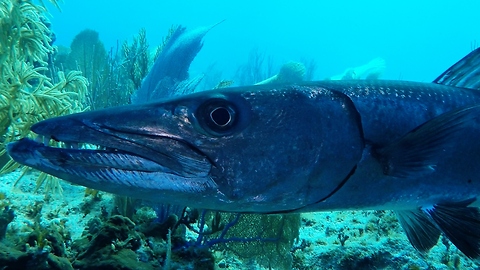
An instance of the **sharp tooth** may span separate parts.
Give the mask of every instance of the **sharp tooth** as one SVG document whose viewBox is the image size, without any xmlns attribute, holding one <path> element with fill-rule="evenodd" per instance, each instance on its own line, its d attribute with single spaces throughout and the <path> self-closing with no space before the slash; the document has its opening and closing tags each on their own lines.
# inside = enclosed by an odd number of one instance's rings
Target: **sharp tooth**
<svg viewBox="0 0 480 270">
<path fill-rule="evenodd" d="M 34 140 L 39 143 L 41 143 L 46 146 L 48 146 L 50 142 L 50 139 L 46 137 L 43 135 L 37 135 Z"/>
<path fill-rule="evenodd" d="M 64 142 L 65 148 L 70 149 L 78 149 L 79 146 L 78 143 L 76 143 Z"/>
<path fill-rule="evenodd" d="M 35 140 L 36 142 L 41 143 L 48 146 L 49 144 L 50 139 L 47 139 L 45 136 L 41 135 L 37 135 L 35 138 Z"/>
</svg>

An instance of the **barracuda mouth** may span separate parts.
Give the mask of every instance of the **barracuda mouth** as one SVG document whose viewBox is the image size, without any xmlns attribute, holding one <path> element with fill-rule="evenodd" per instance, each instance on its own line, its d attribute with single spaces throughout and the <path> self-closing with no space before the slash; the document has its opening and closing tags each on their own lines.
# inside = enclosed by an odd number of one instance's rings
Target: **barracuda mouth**
<svg viewBox="0 0 480 270">
<path fill-rule="evenodd" d="M 26 165 L 34 167 L 36 165 L 47 160 L 53 165 L 64 168 L 68 166 L 78 166 L 80 168 L 88 167 L 92 168 L 108 168 L 133 171 L 175 173 L 173 170 L 144 157 L 118 149 L 105 147 L 100 145 L 77 143 L 65 143 L 59 142 L 53 143 L 57 146 L 52 146 L 49 139 L 45 139 L 43 136 L 39 136 L 34 140 L 26 138 L 20 140 L 20 141 L 9 144 L 7 149 L 14 159 Z"/>
<path fill-rule="evenodd" d="M 197 148 L 179 138 L 165 134 L 147 134 L 128 132 L 108 127 L 92 126 L 84 123 L 73 128 L 65 127 L 60 133 L 58 125 L 55 126 L 55 135 L 45 135 L 48 125 L 52 121 L 48 120 L 32 126 L 32 130 L 41 134 L 34 140 L 25 138 L 7 145 L 7 151 L 14 160 L 20 163 L 40 170 L 74 183 L 115 193 L 130 195 L 122 190 L 127 186 L 159 190 L 169 190 L 195 192 L 217 187 L 209 175 L 213 163 Z M 56 143 L 51 143 L 52 138 Z"/>
</svg>

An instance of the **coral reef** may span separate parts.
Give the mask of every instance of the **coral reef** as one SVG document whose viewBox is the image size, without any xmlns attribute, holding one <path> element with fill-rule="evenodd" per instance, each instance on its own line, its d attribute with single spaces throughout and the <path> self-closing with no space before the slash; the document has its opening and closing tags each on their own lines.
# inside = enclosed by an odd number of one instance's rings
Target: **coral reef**
<svg viewBox="0 0 480 270">
<path fill-rule="evenodd" d="M 0 7 L 0 30 L 2 34 L 0 40 L 0 79 L 0 129 L 4 138 L 2 145 L 18 138 L 28 136 L 30 126 L 34 123 L 50 117 L 81 111 L 86 91 L 86 79 L 77 71 L 72 71 L 67 74 L 59 72 L 56 79 L 57 83 L 52 84 L 52 79 L 46 76 L 44 72 L 48 70 L 48 57 L 53 51 L 51 44 L 50 31 L 44 22 L 43 9 L 28 1 L 3 1 Z"/>
<path fill-rule="evenodd" d="M 120 47 L 117 43 L 117 48 L 112 48 L 107 52 L 99 37 L 99 33 L 93 30 L 87 29 L 82 31 L 76 35 L 69 48 L 61 48 L 55 56 L 55 67 L 58 69 L 77 69 L 82 71 L 84 75 L 88 80 L 89 84 L 87 93 L 88 105 L 93 110 L 122 105 L 131 103 L 132 94 L 141 87 L 141 83 L 146 76 L 151 67 L 153 62 L 160 54 L 175 30 L 179 26 L 172 26 L 162 44 L 155 49 L 155 54 L 150 54 L 146 31 L 144 28 L 140 29 L 138 35 L 134 37 L 131 42 L 125 41 Z"/>
<path fill-rule="evenodd" d="M 74 247 L 80 251 L 73 264 L 76 269 L 98 269 L 102 268 L 121 269 L 154 269 L 160 265 L 150 265 L 149 263 L 139 262 L 135 251 L 141 247 L 142 243 L 142 238 L 134 229 L 135 225 L 129 218 L 117 215 L 109 218 L 104 222 L 94 220 L 90 222 L 89 230 L 83 238 L 73 243 Z"/>
<path fill-rule="evenodd" d="M 309 81 L 313 79 L 317 66 L 315 60 L 311 59 L 310 60 L 305 58 L 300 61 L 290 61 L 283 64 L 277 74 L 274 74 L 275 66 L 273 57 L 269 56 L 267 57 L 265 53 L 260 52 L 258 48 L 255 48 L 250 51 L 248 61 L 237 69 L 234 81 L 240 86 L 247 85 L 279 84 L 294 83 L 298 83 L 302 81 Z"/>
<path fill-rule="evenodd" d="M 121 62 L 122 60 L 117 48 L 114 53 L 112 48 L 108 54 L 104 46 L 99 37 L 99 33 L 94 30 L 86 29 L 77 34 L 73 40 L 69 48 L 60 48 L 55 55 L 55 68 L 61 70 L 65 69 L 70 70 L 80 70 L 89 82 L 87 93 L 87 102 L 91 110 L 100 109 L 113 106 L 124 105 L 129 103 L 129 97 L 133 89 L 127 82 L 126 74 Z"/>
<path fill-rule="evenodd" d="M 71 71 L 66 74 L 60 71 L 56 73 L 54 78 L 48 77 L 49 69 L 49 59 L 54 51 L 52 44 L 52 35 L 45 17 L 45 8 L 30 1 L 12 0 L 1 1 L 0 10 L 0 142 L 0 155 L 5 155 L 5 144 L 23 137 L 31 136 L 30 128 L 34 123 L 51 117 L 68 114 L 84 110 L 87 82 L 79 71 Z M 10 160 L 2 169 L 2 173 L 13 171 L 20 166 Z M 51 181 L 53 178 L 42 173 L 36 181 L 40 185 L 46 180 Z M 50 2 L 57 4 L 56 0 Z"/>
<path fill-rule="evenodd" d="M 271 77 L 257 83 L 257 85 L 270 84 L 295 83 L 298 83 L 304 80 L 305 75 L 306 71 L 305 65 L 303 63 L 295 62 L 288 62 L 281 67 L 279 73 Z"/>
<path fill-rule="evenodd" d="M 315 59 L 302 58 L 300 62 L 303 63 L 303 64 L 306 68 L 304 79 L 306 81 L 311 81 L 315 79 L 315 74 L 317 70 L 317 63 Z"/>
<path fill-rule="evenodd" d="M 26 212 L 34 222 L 18 229 L 10 228 L 8 235 L 7 232 L 7 227 L 15 218 L 14 211 L 7 206 L 0 215 L 0 220 L 3 236 L 0 242 L 0 265 L 5 269 L 73 269 L 66 257 L 66 250 L 65 246 L 70 240 L 70 234 L 65 228 L 65 220 L 52 222 L 41 225 L 41 208 L 43 204 L 36 202 L 32 208 L 36 210 Z"/>
<path fill-rule="evenodd" d="M 83 76 L 87 78 L 89 83 L 88 88 L 89 98 L 94 100 L 89 103 L 95 104 L 95 101 L 98 97 L 97 93 L 102 86 L 102 71 L 106 69 L 107 65 L 107 53 L 105 48 L 99 37 L 99 33 L 93 30 L 87 29 L 77 34 L 74 38 L 70 46 L 70 52 L 65 60 L 66 60 L 65 67 L 68 70 L 77 70 L 81 71 Z M 97 108 L 92 106 L 92 110 Z"/>
<path fill-rule="evenodd" d="M 10 224 L 13 220 L 15 216 L 13 210 L 8 207 L 10 206 L 5 206 L 2 212 L 0 212 L 0 240 L 4 238 L 5 237 L 8 224 Z"/>
<path fill-rule="evenodd" d="M 286 269 L 283 262 L 292 263 L 291 269 L 478 269 L 477 265 L 462 254 L 444 238 L 428 254 L 420 254 L 411 246 L 392 212 L 388 211 L 351 211 L 302 214 L 299 223 L 298 216 L 293 221 L 281 216 L 241 215 L 207 211 L 202 221 L 202 211 L 190 209 L 180 216 L 164 219 L 162 224 L 157 219 L 156 211 L 150 207 L 138 205 L 129 218 L 115 214 L 114 196 L 105 193 L 95 199 L 90 196 L 85 197 L 85 188 L 60 182 L 68 196 L 60 197 L 55 200 L 47 200 L 43 195 L 32 193 L 35 187 L 24 181 L 18 186 L 23 192 L 12 191 L 11 186 L 20 173 L 15 172 L 3 176 L 0 185 L 0 205 L 9 207 L 15 214 L 14 220 L 8 223 L 5 238 L 0 241 L 0 264 L 8 269 L 28 268 L 35 269 L 94 269 L 98 266 L 107 269 L 139 269 L 140 264 L 146 269 L 165 269 L 169 265 L 173 269 Z M 272 240 L 284 239 L 278 246 Z M 280 222 L 275 225 L 268 222 Z M 204 232 L 200 238 L 199 231 Z"/>
<path fill-rule="evenodd" d="M 274 269 L 291 269 L 292 265 L 292 257 L 290 251 L 295 241 L 299 237 L 300 219 L 300 214 L 269 215 L 253 214 L 242 214 L 237 223 L 228 230 L 224 237 L 231 241 L 224 241 L 224 244 L 215 248 L 228 251 L 245 260 L 252 260 L 266 268 L 276 267 Z M 232 214 L 222 213 L 222 218 L 228 220 L 234 219 L 237 214 Z"/>
<path fill-rule="evenodd" d="M 148 51 L 149 47 L 147 41 L 146 32 L 145 28 L 141 28 L 139 32 L 137 37 L 134 38 L 130 45 L 126 40 L 122 46 L 122 52 L 124 63 L 130 63 L 124 65 L 125 72 L 127 73 L 127 76 L 133 85 L 133 89 L 139 89 L 143 80 L 147 74 L 151 66 L 152 60 Z M 156 53 L 159 52 L 158 48 Z"/>
<path fill-rule="evenodd" d="M 240 86 L 247 85 L 252 85 L 259 82 L 264 80 L 274 75 L 274 64 L 272 56 L 267 57 L 265 53 L 260 51 L 258 48 L 254 48 L 250 51 L 248 59 L 246 63 L 238 67 L 234 81 Z"/>
<path fill-rule="evenodd" d="M 2 1 L 0 8 L 0 90 L 0 155 L 5 155 L 5 145 L 9 142 L 24 137 L 31 136 L 30 126 L 39 121 L 52 117 L 82 111 L 87 82 L 78 71 L 72 71 L 68 73 L 57 72 L 55 80 L 46 76 L 48 69 L 48 60 L 53 52 L 51 32 L 44 16 L 45 9 L 28 1 Z M 11 161 L 2 168 L 2 172 L 9 172 L 19 167 L 19 165 Z M 52 178 L 41 173 L 38 183 Z"/>
<path fill-rule="evenodd" d="M 378 79 L 384 72 L 386 67 L 385 60 L 381 58 L 376 58 L 364 65 L 353 68 L 349 68 L 344 71 L 344 73 L 328 78 L 328 79 L 333 80 L 342 80 L 363 79 L 368 79 L 366 80 L 374 79 Z"/>
</svg>

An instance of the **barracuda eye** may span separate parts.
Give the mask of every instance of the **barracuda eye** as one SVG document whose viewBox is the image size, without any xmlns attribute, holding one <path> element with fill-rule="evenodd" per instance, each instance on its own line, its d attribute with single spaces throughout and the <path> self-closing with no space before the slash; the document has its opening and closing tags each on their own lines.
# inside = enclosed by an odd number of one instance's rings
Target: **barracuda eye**
<svg viewBox="0 0 480 270">
<path fill-rule="evenodd" d="M 236 125 L 237 121 L 237 110 L 235 106 L 230 102 L 226 100 L 222 99 L 214 99 L 206 102 L 199 107 L 197 111 L 196 115 L 200 123 L 205 130 L 210 134 L 220 136 L 229 134 Z"/>
<path fill-rule="evenodd" d="M 224 127 L 228 125 L 232 122 L 232 112 L 228 109 L 230 108 L 221 107 L 217 107 L 212 110 L 210 114 L 210 119 L 216 126 L 220 128 Z"/>
</svg>

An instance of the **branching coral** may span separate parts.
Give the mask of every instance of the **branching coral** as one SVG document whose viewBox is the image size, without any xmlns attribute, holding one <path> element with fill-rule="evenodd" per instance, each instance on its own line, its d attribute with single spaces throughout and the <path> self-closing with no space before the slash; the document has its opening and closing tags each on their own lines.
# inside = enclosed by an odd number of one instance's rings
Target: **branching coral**
<svg viewBox="0 0 480 270">
<path fill-rule="evenodd" d="M 139 32 L 138 36 L 134 38 L 134 40 L 130 46 L 126 40 L 122 46 L 122 53 L 125 60 L 123 66 L 128 78 L 133 82 L 134 90 L 140 88 L 142 80 L 147 74 L 150 67 L 151 60 L 149 59 L 148 46 L 146 35 L 146 31 L 143 27 Z"/>
<path fill-rule="evenodd" d="M 276 269 L 291 269 L 292 263 L 291 251 L 294 241 L 299 238 L 300 218 L 299 214 L 270 215 L 211 212 L 203 210 L 198 220 L 198 230 L 193 227 L 182 217 L 180 223 L 184 224 L 192 231 L 198 234 L 197 240 L 193 243 L 186 244 L 198 248 L 207 248 L 215 250 L 228 251 L 234 253 L 239 257 L 245 259 L 253 260 L 265 267 L 270 267 L 275 264 Z"/>
<path fill-rule="evenodd" d="M 55 61 L 56 68 L 61 69 L 65 67 L 70 70 L 79 69 L 88 80 L 89 84 L 87 97 L 89 105 L 93 110 L 116 106 L 124 105 L 130 103 L 130 98 L 133 92 L 140 87 L 142 80 L 147 74 L 153 60 L 149 52 L 145 28 L 141 29 L 138 34 L 131 43 L 125 41 L 121 47 L 112 48 L 108 53 L 99 38 L 99 33 L 93 30 L 86 30 L 78 33 L 72 42 L 69 54 L 58 54 Z"/>
<path fill-rule="evenodd" d="M 107 53 L 105 48 L 99 37 L 99 33 L 94 30 L 86 29 L 77 34 L 73 40 L 70 46 L 71 51 L 67 59 L 66 68 L 69 70 L 80 70 L 84 76 L 89 80 L 89 90 L 95 90 L 99 88 L 101 83 L 101 71 L 105 69 L 107 64 Z"/>
<path fill-rule="evenodd" d="M 10 142 L 19 138 L 31 136 L 30 127 L 37 122 L 52 117 L 82 111 L 84 107 L 87 87 L 87 82 L 79 71 L 71 71 L 66 74 L 59 71 L 54 79 L 45 75 L 48 68 L 48 59 L 54 49 L 51 44 L 51 33 L 46 24 L 45 14 L 46 10 L 43 5 L 36 5 L 31 1 L 23 0 L 1 0 L 0 5 L 0 137 L 0 155 L 5 154 L 5 145 Z M 1 173 L 9 172 L 19 167 L 20 165 L 10 162 L 2 168 Z M 37 182 L 38 185 L 51 178 L 41 174 Z M 56 5 L 58 1 L 49 1 Z"/>
<path fill-rule="evenodd" d="M 299 214 L 270 215 L 256 214 L 244 214 L 222 213 L 222 219 L 231 222 L 238 218 L 238 222 L 231 226 L 226 234 L 222 232 L 225 239 L 229 239 L 232 241 L 225 241 L 222 249 L 230 251 L 234 253 L 241 258 L 248 259 L 253 259 L 265 267 L 271 268 L 274 264 L 277 269 L 291 269 L 292 263 L 292 259 L 290 251 L 295 240 L 299 237 L 300 219 Z M 225 229 L 229 226 L 227 222 Z"/>
<path fill-rule="evenodd" d="M 250 51 L 248 59 L 246 63 L 238 67 L 234 81 L 240 86 L 245 85 L 252 85 L 272 76 L 274 73 L 273 69 L 274 67 L 273 57 L 266 57 L 265 53 L 261 52 L 258 48 L 255 48 Z"/>
</svg>

